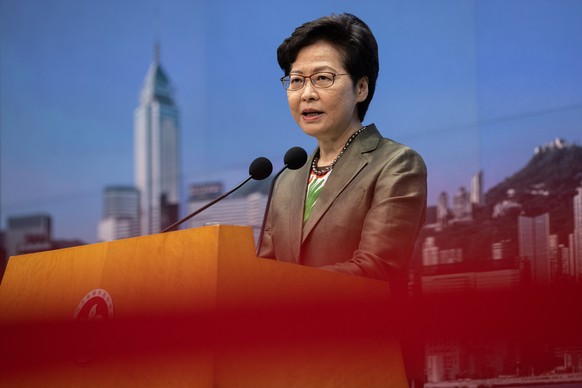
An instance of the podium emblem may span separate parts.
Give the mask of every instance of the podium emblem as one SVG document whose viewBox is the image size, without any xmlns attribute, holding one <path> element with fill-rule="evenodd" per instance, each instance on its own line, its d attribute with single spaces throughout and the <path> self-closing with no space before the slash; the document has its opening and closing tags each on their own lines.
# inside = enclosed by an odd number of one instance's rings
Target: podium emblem
<svg viewBox="0 0 582 388">
<path fill-rule="evenodd" d="M 78 321 L 107 321 L 112 319 L 114 311 L 112 298 L 106 290 L 102 289 L 94 289 L 87 294 L 78 305 L 73 318 Z"/>
</svg>

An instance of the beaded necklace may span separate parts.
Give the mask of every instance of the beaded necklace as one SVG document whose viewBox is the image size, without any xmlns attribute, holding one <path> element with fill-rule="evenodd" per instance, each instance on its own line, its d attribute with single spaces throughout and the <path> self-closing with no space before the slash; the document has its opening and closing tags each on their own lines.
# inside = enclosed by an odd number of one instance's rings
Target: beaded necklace
<svg viewBox="0 0 582 388">
<path fill-rule="evenodd" d="M 320 156 L 319 151 L 316 155 L 313 160 L 311 168 L 313 173 L 318 177 L 323 176 L 332 170 L 334 166 L 345 151 L 358 134 L 362 132 L 366 127 L 365 125 L 358 130 L 349 138 L 344 146 L 335 159 L 331 163 L 330 165 L 319 167 L 317 165 Z"/>
</svg>

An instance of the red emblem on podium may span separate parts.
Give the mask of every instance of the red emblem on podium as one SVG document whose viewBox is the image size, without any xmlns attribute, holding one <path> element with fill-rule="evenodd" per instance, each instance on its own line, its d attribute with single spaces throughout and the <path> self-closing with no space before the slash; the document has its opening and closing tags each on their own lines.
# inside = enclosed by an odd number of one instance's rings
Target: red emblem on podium
<svg viewBox="0 0 582 388">
<path fill-rule="evenodd" d="M 100 289 L 94 289 L 87 294 L 78 305 L 73 318 L 78 321 L 88 321 L 111 320 L 113 317 L 113 304 L 112 299 L 106 290 Z"/>
</svg>

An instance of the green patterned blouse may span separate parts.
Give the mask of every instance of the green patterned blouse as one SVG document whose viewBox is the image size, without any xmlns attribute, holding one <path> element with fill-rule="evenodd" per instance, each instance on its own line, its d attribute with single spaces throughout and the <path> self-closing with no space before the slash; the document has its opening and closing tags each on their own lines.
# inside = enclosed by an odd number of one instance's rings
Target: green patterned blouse
<svg viewBox="0 0 582 388">
<path fill-rule="evenodd" d="M 322 176 L 318 176 L 312 171 L 310 175 L 307 191 L 304 216 L 304 225 L 310 217 L 312 210 L 331 172 L 329 172 Z"/>
</svg>

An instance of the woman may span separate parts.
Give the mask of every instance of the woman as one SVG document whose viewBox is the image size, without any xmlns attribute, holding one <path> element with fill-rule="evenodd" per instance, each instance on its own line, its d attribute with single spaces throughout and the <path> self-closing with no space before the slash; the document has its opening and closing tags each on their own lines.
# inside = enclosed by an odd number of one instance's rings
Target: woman
<svg viewBox="0 0 582 388">
<path fill-rule="evenodd" d="M 259 256 L 372 278 L 393 281 L 407 265 L 416 239 L 425 217 L 426 201 L 426 167 L 421 157 L 412 149 L 381 136 L 374 124 L 362 124 L 374 91 L 379 68 L 377 43 L 371 31 L 363 21 L 349 13 L 321 18 L 301 25 L 277 48 L 278 62 L 285 75 L 281 80 L 286 90 L 291 114 L 305 133 L 316 138 L 318 146 L 304 167 L 298 170 L 287 170 L 279 178 L 275 186 Z"/>
</svg>

